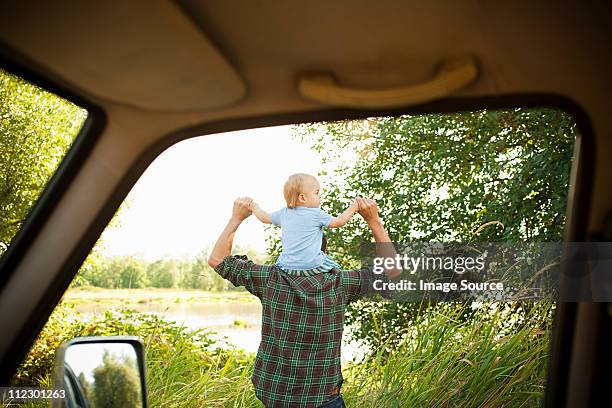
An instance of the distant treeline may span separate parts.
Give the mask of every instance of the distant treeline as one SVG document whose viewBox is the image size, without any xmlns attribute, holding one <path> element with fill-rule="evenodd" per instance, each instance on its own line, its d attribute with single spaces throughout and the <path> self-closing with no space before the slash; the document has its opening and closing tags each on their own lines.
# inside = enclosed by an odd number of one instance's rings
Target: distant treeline
<svg viewBox="0 0 612 408">
<path fill-rule="evenodd" d="M 173 288 L 196 289 L 211 291 L 242 290 L 235 287 L 229 282 L 216 273 L 207 263 L 207 253 L 203 252 L 194 259 L 163 258 L 153 261 L 148 261 L 135 256 L 104 257 L 94 260 L 89 259 L 83 265 L 76 277 L 73 286 L 91 286 L 114 289 L 119 288 Z M 246 255 L 255 262 L 265 262 L 265 258 L 263 258 L 252 250 L 238 252 Z"/>
</svg>

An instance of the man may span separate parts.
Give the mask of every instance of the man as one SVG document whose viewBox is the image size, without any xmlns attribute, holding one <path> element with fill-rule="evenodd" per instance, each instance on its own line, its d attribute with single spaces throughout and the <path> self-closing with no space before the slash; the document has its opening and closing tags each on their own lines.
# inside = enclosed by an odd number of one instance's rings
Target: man
<svg viewBox="0 0 612 408">
<path fill-rule="evenodd" d="M 248 208 L 253 199 L 243 197 L 235 200 L 231 218 L 215 244 L 208 261 L 217 273 L 237 286 L 243 286 L 262 301 L 262 338 L 256 359 L 252 379 L 257 397 L 268 407 L 340 408 L 345 406 L 340 391 L 342 380 L 340 354 L 345 310 L 348 303 L 374 292 L 373 283 L 376 278 L 385 281 L 396 278 L 401 274 L 399 269 L 388 269 L 381 275 L 376 275 L 369 269 L 343 271 L 335 269 L 330 272 L 304 276 L 288 275 L 275 265 L 257 265 L 243 256 L 231 256 L 233 238 L 242 221 L 252 214 Z M 358 198 L 359 213 L 367 223 L 377 243 L 391 242 L 379 216 L 376 203 L 371 199 Z M 392 244 L 377 245 L 376 257 L 396 257 Z"/>
</svg>

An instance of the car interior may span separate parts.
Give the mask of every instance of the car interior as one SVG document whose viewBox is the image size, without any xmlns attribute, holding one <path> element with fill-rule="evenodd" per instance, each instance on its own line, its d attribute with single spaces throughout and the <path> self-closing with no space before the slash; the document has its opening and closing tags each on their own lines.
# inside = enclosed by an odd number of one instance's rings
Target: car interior
<svg viewBox="0 0 612 408">
<path fill-rule="evenodd" d="M 87 110 L 87 119 L 74 143 L 0 261 L 0 385 L 6 386 L 79 268 L 133 185 L 157 156 L 177 142 L 197 136 L 268 126 L 377 116 L 545 106 L 567 111 L 576 119 L 580 133 L 568 204 L 566 241 L 612 241 L 612 148 L 612 122 L 609 110 L 612 64 L 612 12 L 606 1 L 481 2 L 355 1 L 264 2 L 181 0 L 128 0 L 119 2 L 62 0 L 57 2 L 8 0 L 0 3 L 0 67 L 69 100 Z M 557 307 L 545 396 L 546 407 L 609 406 L 612 381 L 612 306 L 607 302 L 560 302 Z"/>
</svg>

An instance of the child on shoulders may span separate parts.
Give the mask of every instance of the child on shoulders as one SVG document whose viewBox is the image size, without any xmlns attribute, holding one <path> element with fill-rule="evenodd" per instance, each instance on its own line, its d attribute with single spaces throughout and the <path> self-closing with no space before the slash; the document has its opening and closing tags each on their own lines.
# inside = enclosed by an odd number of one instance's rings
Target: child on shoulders
<svg viewBox="0 0 612 408">
<path fill-rule="evenodd" d="M 350 207 L 337 217 L 333 217 L 320 209 L 320 184 L 314 176 L 302 173 L 290 175 L 284 186 L 284 196 L 288 206 L 272 213 L 264 212 L 253 200 L 249 206 L 254 215 L 263 223 L 276 225 L 281 227 L 281 238 L 283 250 L 276 264 L 286 272 L 295 274 L 324 272 L 334 269 L 340 269 L 340 265 L 324 253 L 321 249 L 323 234 L 322 227 L 334 228 L 343 227 L 359 209 L 357 201 L 353 202 Z"/>
</svg>

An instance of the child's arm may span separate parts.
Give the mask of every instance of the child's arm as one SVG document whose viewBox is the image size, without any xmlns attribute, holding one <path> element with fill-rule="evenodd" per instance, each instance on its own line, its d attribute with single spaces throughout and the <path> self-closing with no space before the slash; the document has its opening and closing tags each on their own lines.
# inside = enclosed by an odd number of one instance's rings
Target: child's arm
<svg viewBox="0 0 612 408">
<path fill-rule="evenodd" d="M 249 206 L 249 208 L 256 217 L 258 219 L 263 223 L 267 224 L 271 224 L 272 222 L 270 215 L 270 214 L 265 211 L 261 209 L 255 201 L 252 201 Z"/>
<path fill-rule="evenodd" d="M 333 218 L 328 226 L 330 228 L 336 228 L 344 226 L 350 219 L 359 209 L 358 202 L 354 201 L 349 208 L 346 209 L 342 214 L 338 216 Z"/>
</svg>

